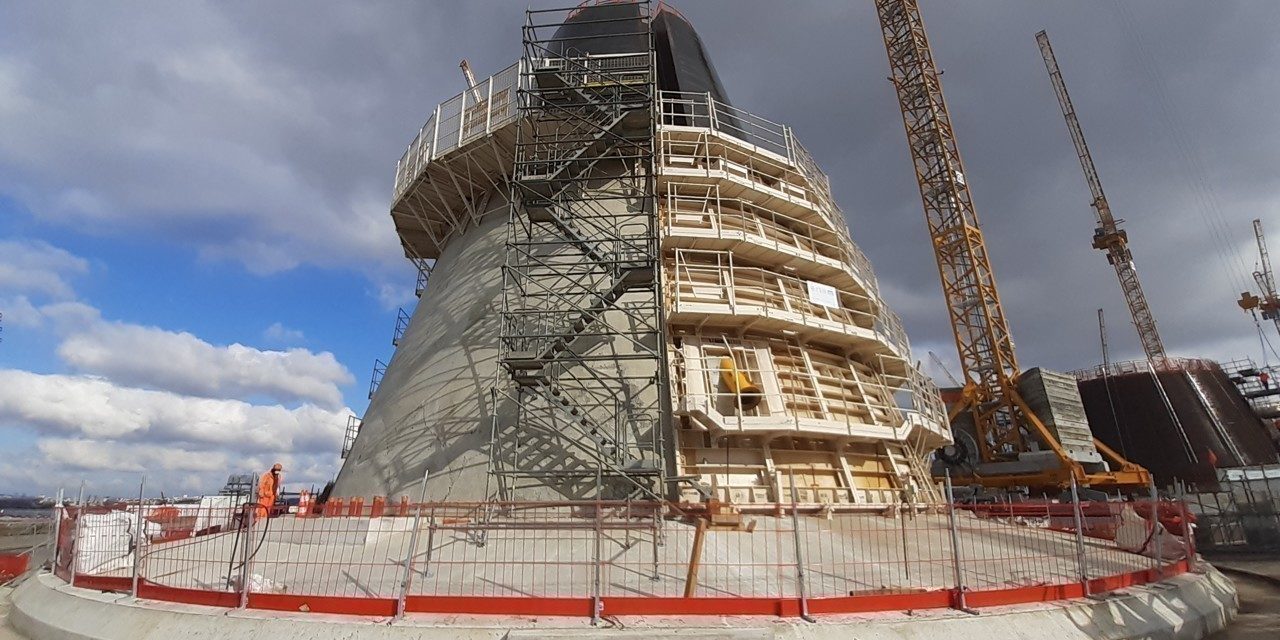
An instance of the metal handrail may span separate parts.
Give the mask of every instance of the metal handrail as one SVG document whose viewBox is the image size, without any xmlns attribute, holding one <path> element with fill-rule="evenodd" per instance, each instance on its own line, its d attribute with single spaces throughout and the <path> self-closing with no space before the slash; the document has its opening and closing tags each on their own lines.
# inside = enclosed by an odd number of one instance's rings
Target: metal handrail
<svg viewBox="0 0 1280 640">
<path fill-rule="evenodd" d="M 1075 370 L 1068 373 L 1081 382 L 1108 376 L 1135 374 L 1147 374 L 1153 369 L 1157 372 L 1211 371 L 1219 368 L 1218 364 L 1211 360 L 1195 358 L 1159 357 L 1150 360 L 1144 359 L 1110 363 L 1109 365 Z"/>
<path fill-rule="evenodd" d="M 744 144 L 777 155 L 806 179 L 820 213 L 836 232 L 848 260 L 871 286 L 875 286 L 874 272 L 864 254 L 841 231 L 848 230 L 843 215 L 831 196 L 829 177 L 820 169 L 810 153 L 796 138 L 791 128 L 714 99 L 707 93 L 663 91 L 658 98 L 663 125 L 683 124 L 710 129 Z M 397 163 L 393 200 L 399 200 L 430 164 L 447 153 L 485 136 L 517 119 L 518 113 L 516 96 L 521 80 L 523 59 L 478 83 L 474 89 L 486 97 L 475 103 L 471 90 L 463 91 L 438 105 L 407 147 Z M 608 57 L 600 63 L 613 62 Z"/>
<path fill-rule="evenodd" d="M 771 242 L 779 242 L 793 248 L 840 261 L 856 277 L 865 281 L 871 274 L 865 268 L 865 258 L 851 243 L 838 241 L 833 243 L 819 239 L 815 231 L 823 230 L 821 226 L 773 210 L 760 204 L 737 198 L 719 196 L 714 185 L 701 185 L 681 184 L 682 187 L 708 187 L 708 195 L 696 195 L 672 192 L 667 194 L 668 207 L 667 232 L 674 233 L 678 230 L 697 230 L 696 226 L 675 220 L 676 214 L 707 215 L 718 238 L 725 232 L 742 231 Z M 840 241 L 844 236 L 838 231 L 831 231 Z M 800 227 L 804 232 L 797 232 L 791 227 Z"/>
<path fill-rule="evenodd" d="M 857 246 L 849 239 L 843 214 L 831 195 L 829 178 L 818 166 L 810 153 L 796 138 L 791 128 L 716 100 L 707 93 L 661 91 L 660 96 L 661 123 L 668 126 L 682 126 L 710 129 L 743 145 L 768 152 L 783 159 L 782 165 L 801 174 L 808 186 L 809 200 L 815 204 L 819 213 L 837 235 L 854 268 L 874 287 L 876 280 L 869 261 Z"/>
<path fill-rule="evenodd" d="M 779 313 L 798 315 L 806 326 L 811 319 L 823 322 L 833 322 L 863 331 L 872 331 L 879 341 L 892 347 L 900 357 L 908 357 L 910 351 L 900 319 L 884 305 L 873 299 L 874 312 L 863 311 L 845 306 L 843 301 L 848 299 L 867 300 L 866 296 L 859 293 L 836 289 L 842 305 L 838 308 L 830 308 L 814 303 L 794 292 L 805 290 L 807 280 L 755 267 L 734 266 L 730 257 L 724 252 L 680 249 L 677 253 L 674 275 L 668 282 L 668 295 L 677 309 L 692 295 L 692 288 L 708 287 L 721 290 L 723 303 L 732 309 L 740 306 L 739 296 L 748 291 L 755 292 L 757 300 L 751 303 Z M 714 275 L 719 284 L 701 284 L 683 276 L 696 272 Z M 686 256 L 710 256 L 711 262 L 688 261 Z M 856 319 L 869 322 L 870 326 L 859 324 Z M 787 315 L 776 317 L 785 320 Z"/>
<path fill-rule="evenodd" d="M 427 165 L 448 152 L 487 135 L 516 119 L 518 115 L 516 92 L 519 88 L 521 60 L 480 82 L 472 89 L 465 90 L 438 105 L 406 149 L 397 163 L 393 199 L 398 200 L 415 180 L 425 171 Z M 486 98 L 476 103 L 469 97 L 477 91 Z"/>
</svg>

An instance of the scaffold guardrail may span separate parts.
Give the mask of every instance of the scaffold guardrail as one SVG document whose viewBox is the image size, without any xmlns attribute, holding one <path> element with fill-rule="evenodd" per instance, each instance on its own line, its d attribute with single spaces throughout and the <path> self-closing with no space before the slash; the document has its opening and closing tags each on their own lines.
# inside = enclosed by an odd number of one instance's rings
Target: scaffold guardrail
<svg viewBox="0 0 1280 640">
<path fill-rule="evenodd" d="M 372 371 L 368 395 L 368 399 L 372 400 L 380 385 L 388 365 L 379 359 L 376 359 Z"/>
<path fill-rule="evenodd" d="M 409 326 L 411 319 L 411 315 L 402 308 L 397 309 L 397 317 L 395 327 L 393 332 L 392 347 L 398 347 L 404 336 Z"/>
<path fill-rule="evenodd" d="M 340 458 L 344 460 L 349 456 L 362 425 L 362 419 L 354 415 L 349 415 L 344 434 L 344 442 L 340 454 Z"/>
<path fill-rule="evenodd" d="M 478 83 L 476 87 L 460 93 L 436 106 L 432 114 L 421 128 L 397 163 L 393 200 L 398 200 L 423 171 L 427 165 L 446 153 L 486 136 L 515 120 L 518 115 L 516 93 L 521 75 L 521 62 L 517 62 Z M 480 102 L 470 96 L 478 94 L 485 97 Z"/>
<path fill-rule="evenodd" d="M 417 134 L 397 163 L 393 200 L 399 200 L 430 163 L 452 151 L 512 123 L 519 118 L 517 91 L 521 89 L 523 59 L 479 83 L 476 88 L 486 99 L 476 102 L 466 90 L 439 104 Z M 829 177 L 821 170 L 809 151 L 797 140 L 791 128 L 716 100 L 708 94 L 660 90 L 657 100 L 661 116 L 660 125 L 678 125 L 706 128 L 782 158 L 801 172 L 812 187 L 823 214 L 838 229 L 847 227 L 831 195 Z M 874 275 L 866 256 L 850 242 L 845 248 L 853 266 L 874 284 Z M 469 126 L 461 127 L 460 122 L 465 111 Z"/>
<path fill-rule="evenodd" d="M 1165 357 L 1126 361 L 1111 363 L 1105 366 L 1101 365 L 1095 367 L 1075 370 L 1068 373 L 1081 382 L 1108 376 L 1112 376 L 1136 374 L 1149 374 L 1153 370 L 1157 372 L 1168 372 L 1209 371 L 1220 368 L 1218 364 L 1211 360 L 1195 358 Z"/>
</svg>

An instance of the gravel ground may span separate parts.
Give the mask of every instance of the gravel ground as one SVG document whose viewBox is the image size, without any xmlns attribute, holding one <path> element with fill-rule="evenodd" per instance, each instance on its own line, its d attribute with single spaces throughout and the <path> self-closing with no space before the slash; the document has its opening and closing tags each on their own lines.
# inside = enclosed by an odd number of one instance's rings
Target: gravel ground
<svg viewBox="0 0 1280 640">
<path fill-rule="evenodd" d="M 1280 636 L 1280 592 L 1280 556 L 1245 556 L 1233 555 L 1207 558 L 1216 566 L 1232 579 L 1238 590 L 1240 608 L 1237 620 L 1227 629 L 1212 636 L 1210 640 L 1274 640 Z"/>
</svg>

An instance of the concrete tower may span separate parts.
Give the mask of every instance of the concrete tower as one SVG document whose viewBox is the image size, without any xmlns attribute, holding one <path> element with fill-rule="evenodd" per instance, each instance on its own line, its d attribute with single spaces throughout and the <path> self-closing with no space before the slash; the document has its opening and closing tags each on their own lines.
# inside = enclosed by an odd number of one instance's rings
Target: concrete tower
<svg viewBox="0 0 1280 640">
<path fill-rule="evenodd" d="M 693 27 L 670 7 L 593 2 L 566 12 L 530 12 L 523 33 L 524 55 L 517 63 L 437 106 L 398 164 L 391 215 L 407 256 L 419 266 L 421 302 L 403 330 L 362 422 L 352 426 L 334 496 L 414 495 L 425 472 L 429 500 L 665 497 L 698 502 L 712 497 L 744 507 L 790 501 L 871 507 L 937 498 L 922 464 L 929 451 L 951 440 L 936 389 L 915 369 L 899 319 L 883 304 L 871 265 L 853 242 L 826 176 L 788 128 L 732 106 Z"/>
</svg>

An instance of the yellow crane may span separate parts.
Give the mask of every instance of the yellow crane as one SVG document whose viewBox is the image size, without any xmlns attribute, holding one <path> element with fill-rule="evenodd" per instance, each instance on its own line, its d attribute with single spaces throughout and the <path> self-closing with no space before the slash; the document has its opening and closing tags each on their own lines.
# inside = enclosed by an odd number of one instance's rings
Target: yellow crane
<svg viewBox="0 0 1280 640">
<path fill-rule="evenodd" d="M 1089 471 L 1069 454 L 1051 430 L 1040 420 L 1019 392 L 1019 369 L 1013 342 L 999 296 L 984 237 L 974 207 L 937 71 L 916 0 L 876 0 L 876 7 L 900 109 L 964 377 L 962 400 L 951 407 L 952 425 L 963 412 L 971 417 L 982 462 L 1017 462 L 1020 454 L 1046 447 L 1057 459 L 1058 465 L 1041 469 L 957 478 L 962 482 L 975 482 L 988 486 L 1066 486 L 1073 479 L 1082 484 L 1104 487 L 1144 487 L 1150 480 L 1148 472 L 1095 440 L 1095 446 L 1111 463 L 1111 469 Z"/>
<path fill-rule="evenodd" d="M 1242 292 L 1238 305 L 1244 310 L 1249 311 L 1256 309 L 1260 311 L 1263 319 L 1272 320 L 1280 332 L 1280 297 L 1277 293 L 1261 220 L 1255 218 L 1253 225 L 1259 256 L 1260 264 L 1259 269 L 1253 272 L 1254 279 L 1258 286 L 1261 297 L 1248 291 Z"/>
<path fill-rule="evenodd" d="M 1095 229 L 1092 245 L 1095 249 L 1105 251 L 1109 262 L 1115 271 L 1146 356 L 1150 360 L 1164 358 L 1166 353 L 1153 316 L 1140 283 L 1128 244 L 1127 232 L 1120 227 L 1120 221 L 1113 216 L 1077 117 L 1046 32 L 1042 30 L 1036 34 L 1036 39 L 1093 199 L 1092 204 L 1098 225 Z"/>
</svg>

